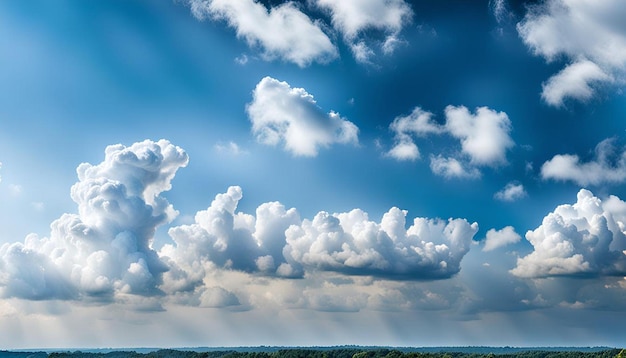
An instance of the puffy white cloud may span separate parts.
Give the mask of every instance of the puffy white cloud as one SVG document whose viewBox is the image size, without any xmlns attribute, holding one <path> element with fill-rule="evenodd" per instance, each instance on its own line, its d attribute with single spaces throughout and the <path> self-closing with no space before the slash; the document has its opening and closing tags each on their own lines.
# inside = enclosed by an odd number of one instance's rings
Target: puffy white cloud
<svg viewBox="0 0 626 358">
<path fill-rule="evenodd" d="M 402 279 L 429 279 L 450 277 L 460 270 L 460 261 L 467 252 L 472 239 L 478 228 L 477 223 L 470 224 L 464 219 L 451 219 L 447 222 L 422 218 L 416 218 L 409 228 L 405 228 L 407 212 L 393 207 L 383 217 L 379 224 L 368 220 L 367 214 L 357 209 L 347 213 L 331 215 L 325 212 L 318 213 L 312 221 L 304 220 L 301 226 L 291 226 L 286 233 L 287 245 L 283 251 L 289 263 L 309 268 L 341 272 L 351 274 L 385 276 Z"/>
<path fill-rule="evenodd" d="M 530 8 L 526 16 L 516 27 L 525 44 L 531 48 L 536 55 L 542 56 L 551 62 L 563 56 L 573 63 L 551 78 L 544 85 L 542 96 L 547 103 L 558 106 L 568 97 L 583 100 L 590 98 L 594 91 L 593 84 L 617 80 L 619 83 L 623 83 L 626 72 L 626 28 L 623 21 L 626 16 L 626 9 L 621 0 L 607 0 L 600 3 L 592 0 L 550 0 Z"/>
<path fill-rule="evenodd" d="M 397 160 L 415 160 L 420 158 L 420 152 L 413 138 L 434 134 L 448 134 L 460 141 L 461 147 L 461 154 L 449 157 L 431 155 L 430 167 L 434 174 L 450 178 L 475 178 L 481 176 L 477 166 L 495 166 L 507 163 L 505 152 L 515 144 L 509 134 L 511 130 L 511 123 L 505 112 L 497 112 L 487 107 L 479 107 L 473 115 L 465 106 L 447 106 L 445 110 L 446 120 L 445 124 L 441 125 L 432 120 L 433 114 L 417 107 L 407 116 L 397 116 L 390 125 L 390 129 L 394 134 L 394 146 L 385 154 Z"/>
<path fill-rule="evenodd" d="M 569 97 L 582 101 L 590 99 L 594 91 L 590 85 L 596 82 L 611 81 L 611 77 L 604 72 L 598 65 L 588 60 L 583 60 L 571 64 L 566 67 L 557 74 L 548 79 L 543 85 L 542 97 L 548 104 L 559 107 L 563 105 L 564 98 Z"/>
<path fill-rule="evenodd" d="M 527 194 L 523 185 L 518 183 L 510 182 L 501 190 L 494 194 L 494 198 L 503 201 L 511 202 L 522 198 L 526 196 Z"/>
<path fill-rule="evenodd" d="M 276 202 L 262 204 L 256 211 L 256 217 L 236 211 L 237 204 L 242 197 L 241 187 L 230 187 L 226 193 L 217 195 L 209 208 L 198 213 L 193 224 L 171 228 L 169 232 L 176 244 L 164 246 L 159 254 L 172 265 L 181 268 L 165 273 L 163 289 L 170 290 L 193 289 L 201 284 L 206 272 L 214 267 L 237 270 L 271 276 L 302 277 L 305 272 L 330 271 L 354 275 L 369 275 L 399 279 L 438 279 L 450 277 L 460 270 L 460 264 L 478 228 L 476 223 L 471 224 L 463 219 L 451 219 L 447 221 L 417 218 L 409 228 L 405 228 L 407 212 L 396 208 L 390 209 L 383 217 L 380 223 L 370 221 L 366 213 L 358 209 L 347 213 L 331 214 L 322 211 L 311 220 L 301 220 L 295 209 L 286 210 L 284 206 Z"/>
<path fill-rule="evenodd" d="M 442 176 L 449 179 L 454 178 L 477 178 L 481 176 L 480 171 L 474 167 L 468 167 L 456 158 L 450 157 L 444 157 L 439 155 L 437 156 L 431 156 L 430 161 L 430 167 L 433 173 L 437 175 Z"/>
<path fill-rule="evenodd" d="M 521 240 L 521 236 L 517 234 L 512 226 L 507 226 L 500 230 L 491 229 L 487 232 L 484 246 L 482 251 L 491 251 L 504 246 L 515 243 L 519 242 Z"/>
<path fill-rule="evenodd" d="M 337 57 L 337 50 L 330 39 L 322 30 L 318 21 L 313 21 L 299 9 L 295 2 L 290 1 L 269 9 L 256 0 L 188 0 L 193 14 L 198 19 L 210 18 L 226 20 L 237 32 L 237 36 L 246 40 L 250 46 L 259 46 L 263 48 L 263 56 L 267 59 L 279 58 L 296 64 L 301 67 L 307 66 L 313 62 L 325 63 Z"/>
<path fill-rule="evenodd" d="M 446 118 L 446 122 L 445 126 L 448 133 L 461 141 L 462 148 L 462 152 L 469 156 L 472 164 L 493 166 L 500 164 L 506 164 L 506 151 L 515 144 L 509 135 L 511 129 L 511 123 L 506 113 L 502 112 L 497 112 L 487 107 L 480 107 L 476 109 L 475 114 L 470 113 L 468 109 L 464 106 L 447 106 L 445 110 Z"/>
<path fill-rule="evenodd" d="M 544 218 L 541 225 L 534 230 L 527 232 L 526 238 L 532 245 L 534 249 L 532 253 L 517 260 L 517 266 L 510 272 L 517 276 L 522 277 L 574 276 L 615 275 L 626 276 L 626 203 L 613 195 L 603 201 L 593 195 L 589 190 L 581 189 L 577 196 L 577 201 L 574 205 L 565 204 L 559 206 Z"/>
<path fill-rule="evenodd" d="M 168 269 L 150 246 L 157 226 L 173 219 L 177 213 L 161 194 L 171 188 L 170 182 L 179 168 L 187 165 L 188 158 L 185 152 L 164 139 L 157 142 L 147 141 L 136 143 L 129 147 L 114 145 L 106 147 L 104 161 L 97 165 L 83 163 L 77 168 L 78 182 L 71 187 L 71 196 L 78 206 L 78 214 L 65 214 L 51 224 L 50 237 L 41 238 L 31 233 L 23 243 L 4 244 L 0 249 L 0 295 L 31 299 L 68 298 L 88 297 L 107 300 L 117 294 L 153 295 L 158 293 L 162 275 Z"/>
<path fill-rule="evenodd" d="M 257 85 L 253 93 L 253 101 L 247 105 L 247 109 L 252 125 L 252 130 L 259 142 L 270 145 L 276 145 L 280 142 L 284 142 L 285 149 L 295 155 L 308 156 L 316 156 L 320 147 L 327 147 L 334 143 L 351 144 L 358 144 L 358 129 L 355 124 L 343 118 L 337 113 L 332 111 L 327 114 L 320 109 L 313 97 L 304 88 L 292 88 L 288 83 L 279 81 L 270 77 L 265 77 Z"/>
<path fill-rule="evenodd" d="M 591 161 L 582 163 L 578 155 L 564 154 L 556 155 L 542 165 L 541 174 L 543 179 L 566 180 L 572 181 L 582 186 L 589 185 L 596 185 L 604 183 L 620 183 L 626 180 L 626 151 L 622 148 L 618 150 L 614 143 L 616 139 L 610 138 L 599 143 L 595 149 L 595 158 Z"/>
<path fill-rule="evenodd" d="M 394 134 L 395 146 L 386 154 L 398 160 L 414 160 L 419 158 L 420 154 L 417 145 L 413 142 L 412 135 L 419 136 L 442 133 L 444 129 L 432 121 L 433 113 L 422 110 L 420 107 L 415 107 L 409 116 L 402 116 L 396 117 L 389 127 Z"/>
<path fill-rule="evenodd" d="M 350 45 L 357 60 L 361 62 L 367 62 L 374 53 L 365 42 L 361 35 L 368 30 L 376 30 L 383 31 L 386 35 L 386 39 L 381 45 L 383 52 L 387 54 L 393 52 L 395 46 L 400 42 L 397 37 L 403 26 L 411 20 L 412 11 L 409 5 L 403 0 L 370 0 L 352 1 L 330 0 L 314 0 L 317 6 L 330 12 L 333 27 L 342 33 L 346 42 Z"/>
</svg>

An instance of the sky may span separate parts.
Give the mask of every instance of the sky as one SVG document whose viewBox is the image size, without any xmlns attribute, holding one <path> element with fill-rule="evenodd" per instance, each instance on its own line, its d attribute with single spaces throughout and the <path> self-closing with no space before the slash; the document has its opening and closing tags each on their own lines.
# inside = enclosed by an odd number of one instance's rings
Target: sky
<svg viewBox="0 0 626 358">
<path fill-rule="evenodd" d="M 623 346 L 626 309 L 626 183 L 626 9 L 621 0 L 468 1 L 464 0 L 309 0 L 305 1 L 253 0 L 4 0 L 0 6 L 0 348 L 252 346 L 256 345 L 519 346 Z"/>
</svg>

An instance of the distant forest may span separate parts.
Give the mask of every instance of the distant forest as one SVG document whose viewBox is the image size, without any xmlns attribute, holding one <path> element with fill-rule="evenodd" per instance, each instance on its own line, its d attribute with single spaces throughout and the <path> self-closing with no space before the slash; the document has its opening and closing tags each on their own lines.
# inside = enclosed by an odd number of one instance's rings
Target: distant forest
<svg viewBox="0 0 626 358">
<path fill-rule="evenodd" d="M 606 349 L 597 351 L 587 350 L 534 350 L 518 351 L 510 353 L 492 353 L 496 352 L 502 352 L 504 348 L 476 347 L 463 349 L 450 348 L 450 351 L 442 350 L 438 352 L 422 352 L 393 349 L 387 349 L 379 348 L 375 349 L 353 348 L 327 349 L 308 349 L 300 348 L 280 349 L 273 351 L 266 349 L 250 349 L 249 351 L 233 350 L 203 351 L 163 349 L 145 353 L 134 351 L 87 352 L 83 351 L 33 352 L 0 351 L 0 358 L 130 358 L 281 358 L 626 358 L 626 349 Z"/>
</svg>

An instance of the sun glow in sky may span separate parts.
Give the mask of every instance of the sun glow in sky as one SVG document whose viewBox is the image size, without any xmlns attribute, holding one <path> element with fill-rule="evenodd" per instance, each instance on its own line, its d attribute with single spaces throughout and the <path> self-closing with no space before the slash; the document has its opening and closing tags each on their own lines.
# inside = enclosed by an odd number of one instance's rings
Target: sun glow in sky
<svg viewBox="0 0 626 358">
<path fill-rule="evenodd" d="M 0 2 L 0 348 L 287 345 L 341 345 L 436 346 L 440 345 L 555 346 L 623 346 L 626 311 L 626 107 L 626 9 L 621 0 L 470 1 L 340 0 L 276 1 L 242 0 L 130 0 L 84 1 L 5 0 Z"/>
</svg>

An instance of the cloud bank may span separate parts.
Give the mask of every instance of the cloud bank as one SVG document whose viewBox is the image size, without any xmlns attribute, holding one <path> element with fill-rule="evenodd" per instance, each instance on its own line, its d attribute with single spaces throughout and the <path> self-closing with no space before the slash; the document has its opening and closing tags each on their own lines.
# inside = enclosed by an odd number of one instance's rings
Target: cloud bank
<svg viewBox="0 0 626 358">
<path fill-rule="evenodd" d="M 295 208 L 288 209 L 278 202 L 260 204 L 254 215 L 238 212 L 236 207 L 243 196 L 242 188 L 234 186 L 215 197 L 208 209 L 197 212 L 193 224 L 171 227 L 168 232 L 173 241 L 157 252 L 151 246 L 157 226 L 170 222 L 178 214 L 161 194 L 169 190 L 177 170 L 188 165 L 187 153 L 165 140 L 155 142 L 147 140 L 127 147 L 120 144 L 106 147 L 104 161 L 96 165 L 84 163 L 77 168 L 78 180 L 72 187 L 71 196 L 78 208 L 78 214 L 64 214 L 52 223 L 50 236 L 41 238 L 31 233 L 23 242 L 1 245 L 0 250 L 0 296 L 34 300 L 69 299 L 102 302 L 135 300 L 142 309 L 161 309 L 159 303 L 145 298 L 171 294 L 175 301 L 207 307 L 226 307 L 243 305 L 236 294 L 208 279 L 218 271 L 243 273 L 269 277 L 302 278 L 308 275 L 331 272 L 342 275 L 370 276 L 396 280 L 432 280 L 449 278 L 460 271 L 460 264 L 468 249 L 479 226 L 464 219 L 439 219 L 417 218 L 406 228 L 407 212 L 394 207 L 384 214 L 380 222 L 373 221 L 360 209 L 334 214 L 320 212 L 311 219 L 302 219 Z"/>
<path fill-rule="evenodd" d="M 368 275 L 400 280 L 448 278 L 459 272 L 461 260 L 467 252 L 478 227 L 476 223 L 471 224 L 463 219 L 451 219 L 447 221 L 423 218 L 415 218 L 412 225 L 406 229 L 406 212 L 394 207 L 387 212 L 379 223 L 370 220 L 366 212 L 358 209 L 345 213 L 331 214 L 321 211 L 311 220 L 301 219 L 295 208 L 287 209 L 277 201 L 259 205 L 255 216 L 235 211 L 243 195 L 240 187 L 230 187 L 226 193 L 218 194 L 210 207 L 197 213 L 194 224 L 170 228 L 169 233 L 176 244 L 165 246 L 159 254 L 163 257 L 167 257 L 182 270 L 180 277 L 166 277 L 166 285 L 181 287 L 199 285 L 208 269 L 215 267 L 278 277 L 302 278 L 308 272 L 320 272 L 329 271 L 352 275 Z"/>
<path fill-rule="evenodd" d="M 297 156 L 316 156 L 320 147 L 328 147 L 332 144 L 358 144 L 358 127 L 353 123 L 343 118 L 337 113 L 333 111 L 325 113 L 320 109 L 313 97 L 304 88 L 293 88 L 286 82 L 279 81 L 270 77 L 265 77 L 257 85 L 253 92 L 253 101 L 247 105 L 247 111 L 252 124 L 252 130 L 258 142 L 269 145 L 276 145 L 283 141 L 286 150 Z"/>
<path fill-rule="evenodd" d="M 544 57 L 549 63 L 563 58 L 568 60 L 569 64 L 557 74 L 548 79 L 543 85 L 542 97 L 549 105 L 562 106 L 565 99 L 570 98 L 582 101 L 590 99 L 601 85 L 613 83 L 623 84 L 626 76 L 626 28 L 623 24 L 623 20 L 626 16 L 626 9 L 620 0 L 608 0 L 600 3 L 590 0 L 575 1 L 571 0 L 550 0 L 530 8 L 524 19 L 517 26 L 518 31 L 524 42 L 536 55 Z"/>
</svg>

